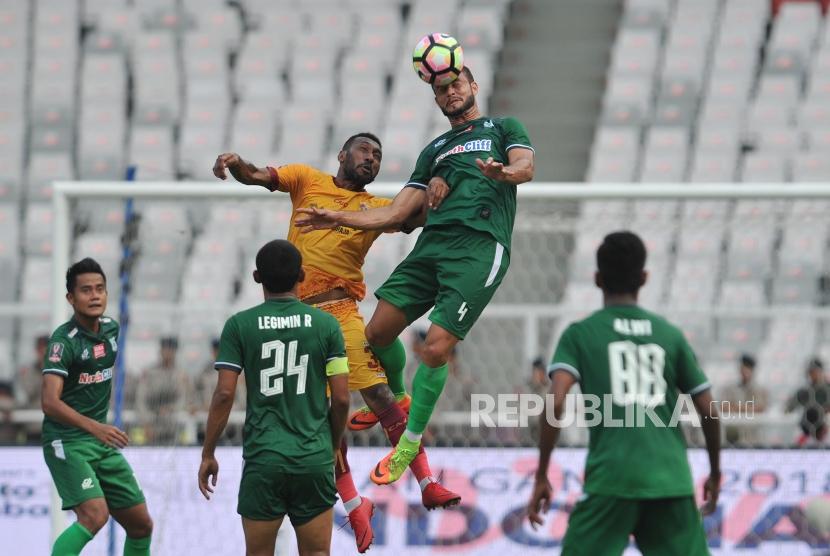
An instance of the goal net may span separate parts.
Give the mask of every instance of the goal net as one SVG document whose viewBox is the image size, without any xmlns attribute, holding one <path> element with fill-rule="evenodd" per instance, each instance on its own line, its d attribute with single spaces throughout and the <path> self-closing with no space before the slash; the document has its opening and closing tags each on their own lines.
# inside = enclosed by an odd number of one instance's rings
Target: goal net
<svg viewBox="0 0 830 556">
<path fill-rule="evenodd" d="M 818 422 L 805 423 L 806 404 L 794 394 L 807 385 L 807 362 L 830 355 L 827 267 L 829 189 L 819 184 L 707 185 L 686 184 L 586 185 L 549 183 L 520 186 L 509 273 L 486 311 L 452 358 L 450 377 L 425 437 L 433 468 L 465 498 L 458 510 L 426 514 L 412 480 L 379 489 L 360 479 L 387 449 L 380 429 L 350 435 L 352 468 L 361 490 L 378 504 L 373 554 L 450 552 L 483 554 L 550 553 L 558 546 L 570 507 L 578 497 L 588 429 L 574 426 L 563 431 L 556 469 L 556 506 L 545 529 L 536 533 L 520 520 L 535 465 L 535 421 L 522 422 L 522 395 L 544 394 L 548 387 L 543 369 L 563 328 L 601 306 L 601 294 L 593 284 L 596 248 L 608 231 L 635 230 L 647 242 L 649 280 L 641 294 L 642 305 L 668 317 L 685 331 L 721 404 L 732 401 L 724 415 L 726 484 L 719 511 L 706 525 L 713 553 L 730 554 L 742 547 L 761 553 L 809 554 L 827 541 L 828 519 L 821 451 L 795 452 L 798 447 L 821 446 Z M 126 453 L 145 491 L 155 523 L 154 554 L 235 554 L 244 545 L 235 506 L 241 467 L 241 425 L 244 419 L 244 399 L 238 399 L 218 457 L 221 469 L 215 500 L 203 501 L 195 485 L 207 406 L 214 386 L 212 344 L 229 314 L 261 302 L 261 290 L 250 278 L 255 253 L 265 241 L 286 236 L 292 215 L 289 198 L 256 188 L 212 183 L 156 183 L 58 182 L 54 187 L 52 278 L 52 325 L 67 319 L 62 276 L 70 262 L 88 255 L 103 261 L 110 283 L 109 314 L 124 320 L 120 407 L 115 410 L 133 441 Z M 369 292 L 378 287 L 414 245 L 418 234 L 384 234 L 370 250 L 364 269 Z M 739 361 L 744 353 L 755 359 L 755 407 L 740 406 Z M 427 320 L 422 319 L 408 328 L 403 338 L 408 350 L 407 380 L 410 385 Z M 690 459 L 697 484 L 708 471 L 699 430 L 689 427 Z M 489 417 L 503 425 L 491 427 L 471 419 L 473 395 L 499 400 Z M 354 551 L 349 526 L 334 532 L 334 554 Z M 370 191 L 392 197 L 400 186 L 376 185 Z M 89 554 L 106 554 L 106 540 L 97 537 Z M 367 321 L 376 304 L 371 294 L 361 305 Z M 128 197 L 135 219 L 124 217 Z M 337 525 L 345 519 L 337 504 Z"/>
</svg>

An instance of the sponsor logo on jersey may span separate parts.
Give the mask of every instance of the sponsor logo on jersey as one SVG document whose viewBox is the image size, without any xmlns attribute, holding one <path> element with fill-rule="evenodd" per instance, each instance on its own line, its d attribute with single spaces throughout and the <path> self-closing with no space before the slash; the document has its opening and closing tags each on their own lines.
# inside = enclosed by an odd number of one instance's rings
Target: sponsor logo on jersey
<svg viewBox="0 0 830 556">
<path fill-rule="evenodd" d="M 493 128 L 494 126 L 494 122 L 493 124 L 492 120 L 488 120 L 484 122 L 483 126 L 486 128 Z"/>
<path fill-rule="evenodd" d="M 114 338 L 109 338 L 109 341 L 113 352 L 117 352 L 118 348 L 116 339 Z"/>
<path fill-rule="evenodd" d="M 112 379 L 113 373 L 113 368 L 111 367 L 91 374 L 86 372 L 79 374 L 78 383 L 82 385 L 101 383 Z"/>
<path fill-rule="evenodd" d="M 87 349 L 86 347 L 81 354 L 81 359 L 85 361 L 88 360 L 89 360 L 90 356 L 88 347 Z"/>
<path fill-rule="evenodd" d="M 63 344 L 59 343 L 54 343 L 50 346 L 48 361 L 57 363 L 61 361 L 63 353 L 64 348 Z"/>
<path fill-rule="evenodd" d="M 480 140 L 471 140 L 463 144 L 457 145 L 451 149 L 437 156 L 434 163 L 435 165 L 448 156 L 458 154 L 469 152 L 474 152 L 478 151 L 487 152 L 491 151 L 492 140 L 486 139 Z"/>
<path fill-rule="evenodd" d="M 105 357 L 106 353 L 106 351 L 105 344 L 101 343 L 102 344 L 98 344 L 93 347 L 93 354 L 95 359 L 99 359 Z"/>
<path fill-rule="evenodd" d="M 434 148 L 438 148 L 445 144 L 447 141 L 446 137 L 445 139 L 441 139 L 435 143 L 433 144 Z"/>
<path fill-rule="evenodd" d="M 93 482 L 91 478 L 86 478 L 82 481 L 81 485 L 81 489 L 85 490 L 93 488 Z"/>
</svg>

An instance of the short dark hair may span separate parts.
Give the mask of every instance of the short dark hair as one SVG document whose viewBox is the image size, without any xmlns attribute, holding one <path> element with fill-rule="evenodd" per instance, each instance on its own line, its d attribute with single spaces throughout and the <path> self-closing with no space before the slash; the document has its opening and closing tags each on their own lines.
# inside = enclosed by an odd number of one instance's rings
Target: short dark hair
<svg viewBox="0 0 830 556">
<path fill-rule="evenodd" d="M 460 73 L 461 74 L 465 75 L 470 83 L 475 82 L 475 79 L 471 70 L 465 65 L 462 69 Z M 437 85 L 433 83 L 431 86 L 433 90 L 433 92 L 435 92 Z"/>
<path fill-rule="evenodd" d="M 754 369 L 756 366 L 756 359 L 752 355 L 744 353 L 740 357 L 740 364 L 749 368 Z"/>
<path fill-rule="evenodd" d="M 265 244 L 256 255 L 256 267 L 259 273 L 260 280 L 264 287 L 271 293 L 282 293 L 290 291 L 298 281 L 301 269 L 302 259 L 300 252 L 296 247 L 286 240 L 274 240 Z"/>
<path fill-rule="evenodd" d="M 0 381 L 0 394 L 3 394 L 12 397 L 14 396 L 14 386 L 12 382 L 8 381 Z"/>
<path fill-rule="evenodd" d="M 164 336 L 160 338 L 160 348 L 163 349 L 167 348 L 177 350 L 179 345 L 178 338 L 171 336 Z"/>
<path fill-rule="evenodd" d="M 106 285 L 106 276 L 102 268 L 98 262 L 91 258 L 87 257 L 71 265 L 67 271 L 66 276 L 66 287 L 68 293 L 72 293 L 77 283 L 77 277 L 82 274 L 93 273 L 100 274 L 103 278 Z"/>
<path fill-rule="evenodd" d="M 605 237 L 596 254 L 598 270 L 602 280 L 603 291 L 614 294 L 636 293 L 642 285 L 642 273 L 644 269 L 646 260 L 646 249 L 642 240 L 635 234 L 629 231 L 622 231 L 609 234 Z"/>
<path fill-rule="evenodd" d="M 343 151 L 347 151 L 351 147 L 355 140 L 362 138 L 368 139 L 375 142 L 382 148 L 382 144 L 379 138 L 374 134 L 370 132 L 360 132 L 351 136 L 346 140 L 341 149 Z"/>
<path fill-rule="evenodd" d="M 814 357 L 809 361 L 808 366 L 808 371 L 812 370 L 813 368 L 822 370 L 824 369 L 824 365 L 822 360 L 818 357 Z"/>
</svg>

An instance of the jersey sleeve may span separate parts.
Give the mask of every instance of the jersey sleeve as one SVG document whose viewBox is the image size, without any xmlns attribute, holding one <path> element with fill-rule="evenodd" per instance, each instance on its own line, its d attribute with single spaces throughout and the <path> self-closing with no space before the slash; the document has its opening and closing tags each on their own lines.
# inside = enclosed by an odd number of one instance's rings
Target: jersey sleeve
<svg viewBox="0 0 830 556">
<path fill-rule="evenodd" d="M 243 360 L 242 339 L 238 324 L 235 318 L 231 317 L 226 322 L 220 337 L 219 349 L 214 367 L 217 370 L 225 369 L 240 372 L 243 370 Z"/>
<path fill-rule="evenodd" d="M 346 355 L 345 344 L 343 334 L 338 322 L 334 317 L 330 317 L 329 322 L 329 330 L 326 354 L 326 376 L 332 376 L 349 372 L 348 361 Z"/>
<path fill-rule="evenodd" d="M 70 341 L 66 338 L 53 336 L 50 340 L 44 357 L 42 374 L 55 374 L 66 378 L 69 374 L 69 369 L 72 363 L 74 356 L 72 345 Z"/>
<path fill-rule="evenodd" d="M 303 188 L 309 181 L 311 168 L 305 165 L 299 164 L 289 164 L 277 168 L 267 167 L 271 177 L 273 185 L 271 189 L 289 193 L 293 200 L 302 193 Z"/>
<path fill-rule="evenodd" d="M 535 152 L 530 140 L 525 126 L 517 119 L 508 117 L 502 121 L 502 131 L 504 139 L 504 149 L 505 153 L 514 148 L 521 148 L 528 149 Z"/>
<path fill-rule="evenodd" d="M 432 157 L 429 153 L 429 146 L 422 150 L 416 162 L 413 172 L 404 187 L 412 187 L 424 190 L 428 187 L 429 181 L 432 177 L 431 170 Z"/>
<path fill-rule="evenodd" d="M 548 368 L 548 374 L 551 378 L 556 371 L 564 371 L 573 375 L 577 380 L 581 380 L 580 368 L 581 364 L 580 359 L 580 351 L 576 339 L 578 333 L 573 323 L 565 331 L 562 335 L 557 345 L 554 355 Z"/>
<path fill-rule="evenodd" d="M 699 365 L 696 357 L 691 347 L 681 332 L 678 332 L 677 371 L 677 386 L 680 391 L 690 395 L 694 395 L 704 391 L 712 386 L 711 385 Z"/>
</svg>

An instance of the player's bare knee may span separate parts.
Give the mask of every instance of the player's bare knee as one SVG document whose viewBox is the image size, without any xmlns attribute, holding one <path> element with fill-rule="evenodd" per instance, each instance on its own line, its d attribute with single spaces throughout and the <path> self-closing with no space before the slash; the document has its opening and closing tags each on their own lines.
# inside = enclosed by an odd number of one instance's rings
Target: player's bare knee
<svg viewBox="0 0 830 556">
<path fill-rule="evenodd" d="M 136 523 L 129 526 L 129 528 L 124 527 L 128 537 L 138 539 L 149 537 L 153 531 L 153 522 L 149 515 L 145 518 L 140 520 Z"/>
<path fill-rule="evenodd" d="M 101 503 L 88 503 L 82 504 L 75 509 L 78 518 L 78 522 L 90 532 L 94 535 L 105 526 L 109 518 L 109 512 L 106 505 L 102 499 Z"/>
<path fill-rule="evenodd" d="M 366 325 L 365 332 L 366 338 L 369 344 L 373 346 L 386 346 L 392 343 L 395 339 L 394 337 L 390 338 L 388 333 L 380 326 L 375 325 L 373 319 Z"/>
<path fill-rule="evenodd" d="M 373 412 L 381 411 L 389 407 L 396 402 L 395 397 L 388 385 L 384 383 L 380 383 L 360 390 L 362 397 L 366 403 Z"/>
<path fill-rule="evenodd" d="M 421 354 L 421 358 L 424 364 L 431 368 L 436 368 L 445 365 L 448 361 L 451 348 L 446 342 L 440 341 L 430 341 L 428 339 L 422 348 Z"/>
</svg>

